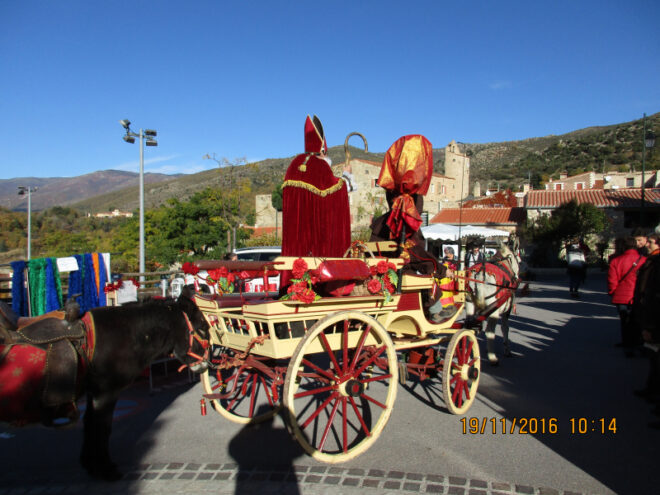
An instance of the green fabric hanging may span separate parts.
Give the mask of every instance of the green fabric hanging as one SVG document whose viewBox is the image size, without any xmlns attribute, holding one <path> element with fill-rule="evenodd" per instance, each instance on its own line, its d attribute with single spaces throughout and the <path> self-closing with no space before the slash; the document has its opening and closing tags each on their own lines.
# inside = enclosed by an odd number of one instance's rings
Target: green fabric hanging
<svg viewBox="0 0 660 495">
<path fill-rule="evenodd" d="M 54 289 L 56 292 L 59 304 L 59 308 L 64 308 L 64 302 L 63 298 L 61 280 L 57 262 L 57 258 L 53 257 L 51 258 L 54 280 L 55 285 Z"/>
<path fill-rule="evenodd" d="M 45 313 L 46 299 L 45 295 L 46 291 L 45 272 L 46 259 L 42 258 L 32 259 L 28 261 L 28 269 L 30 297 L 31 313 L 32 316 L 37 316 Z"/>
</svg>

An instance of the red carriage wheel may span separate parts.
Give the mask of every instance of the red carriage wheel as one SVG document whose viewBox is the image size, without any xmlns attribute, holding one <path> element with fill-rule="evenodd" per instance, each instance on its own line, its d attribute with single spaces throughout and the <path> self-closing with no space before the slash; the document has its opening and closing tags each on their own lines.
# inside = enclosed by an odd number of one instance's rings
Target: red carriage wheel
<svg viewBox="0 0 660 495">
<path fill-rule="evenodd" d="M 474 400 L 477 390 L 480 377 L 480 355 L 478 343 L 473 331 L 465 329 L 459 331 L 452 336 L 447 348 L 442 370 L 442 386 L 445 404 L 451 414 L 463 414 L 469 409 Z"/>
<path fill-rule="evenodd" d="M 284 385 L 284 406 L 288 411 L 289 422 L 294 436 L 306 451 L 316 459 L 330 463 L 344 462 L 364 452 L 375 442 L 388 421 L 396 395 L 398 376 L 397 356 L 388 332 L 376 320 L 360 312 L 347 311 L 332 314 L 318 321 L 308 332 L 298 345 L 289 364 Z"/>
<path fill-rule="evenodd" d="M 210 369 L 201 374 L 201 380 L 205 393 L 218 413 L 231 421 L 242 424 L 267 420 L 274 416 L 279 410 L 281 406 L 281 379 L 277 379 L 283 369 L 278 373 L 277 361 L 268 358 L 248 356 L 245 360 L 230 367 L 220 367 L 216 369 Z M 226 350 L 212 360 L 217 364 L 224 364 L 229 362 L 236 354 L 231 350 Z"/>
</svg>

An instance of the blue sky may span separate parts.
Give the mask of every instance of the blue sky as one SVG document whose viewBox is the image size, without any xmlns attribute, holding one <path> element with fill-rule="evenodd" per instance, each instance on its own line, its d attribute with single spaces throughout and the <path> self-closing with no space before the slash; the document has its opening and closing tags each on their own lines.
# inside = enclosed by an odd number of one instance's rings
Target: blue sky
<svg viewBox="0 0 660 495">
<path fill-rule="evenodd" d="M 330 146 L 342 144 L 348 132 L 359 131 L 368 138 L 370 150 L 384 152 L 400 135 L 423 133 L 437 149 L 452 140 L 471 143 L 516 140 L 629 121 L 660 111 L 660 6 L 656 0 L 600 1 L 363 1 L 141 1 L 68 1 L 0 0 L 0 178 L 74 176 L 105 169 L 138 171 L 139 147 L 122 142 L 123 129 L 117 121 L 127 117 L 135 128 L 156 128 L 160 146 L 145 149 L 145 171 L 188 174 L 218 166 L 202 157 L 208 153 L 231 160 L 246 156 L 249 161 L 290 156 L 302 151 L 304 116 L 316 113 L 322 120 Z"/>
</svg>

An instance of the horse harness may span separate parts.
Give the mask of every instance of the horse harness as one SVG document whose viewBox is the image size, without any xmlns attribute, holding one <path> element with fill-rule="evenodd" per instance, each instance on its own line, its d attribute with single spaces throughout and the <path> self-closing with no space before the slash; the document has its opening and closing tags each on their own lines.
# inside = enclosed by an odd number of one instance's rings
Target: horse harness
<svg viewBox="0 0 660 495">
<path fill-rule="evenodd" d="M 496 298 L 496 303 L 492 309 L 493 311 L 504 304 L 508 299 L 512 297 L 518 286 L 519 280 L 513 271 L 504 259 L 496 262 L 482 262 L 474 265 L 466 270 L 466 275 L 480 271 L 491 274 L 495 277 L 495 283 L 488 282 L 481 280 L 468 276 L 465 277 L 466 282 L 473 282 L 493 286 L 498 289 L 486 298 Z M 467 283 L 466 284 L 469 292 L 473 292 Z"/>
<path fill-rule="evenodd" d="M 193 358 L 195 361 L 191 363 L 181 365 L 178 369 L 179 372 L 186 368 L 191 368 L 196 365 L 210 362 L 210 342 L 201 338 L 195 331 L 187 314 L 183 310 L 182 312 L 188 328 L 188 348 L 185 355 Z M 204 349 L 204 352 L 202 356 L 193 352 L 193 347 L 195 339 Z"/>
</svg>

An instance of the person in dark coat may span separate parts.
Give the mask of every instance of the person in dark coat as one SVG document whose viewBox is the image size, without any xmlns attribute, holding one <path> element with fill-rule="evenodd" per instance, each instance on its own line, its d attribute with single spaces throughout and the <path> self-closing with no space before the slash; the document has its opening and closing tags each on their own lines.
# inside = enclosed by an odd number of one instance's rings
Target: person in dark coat
<svg viewBox="0 0 660 495">
<path fill-rule="evenodd" d="M 660 236 L 655 233 L 650 233 L 647 238 L 646 246 L 649 253 L 648 258 L 638 271 L 634 294 L 632 317 L 636 329 L 640 331 L 649 357 L 649 371 L 645 388 L 641 390 L 636 390 L 635 394 L 646 398 L 655 402 L 655 413 L 660 415 Z M 655 421 L 649 425 L 660 430 L 660 421 Z"/>
<path fill-rule="evenodd" d="M 612 304 L 616 305 L 621 321 L 621 343 L 616 345 L 624 347 L 627 357 L 632 356 L 633 349 L 639 342 L 639 336 L 632 323 L 631 312 L 634 299 L 634 295 L 637 272 L 647 259 L 638 252 L 635 238 L 631 236 L 625 239 L 625 252 L 611 261 L 608 271 L 608 293 L 611 297 Z"/>
</svg>

